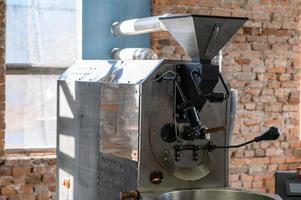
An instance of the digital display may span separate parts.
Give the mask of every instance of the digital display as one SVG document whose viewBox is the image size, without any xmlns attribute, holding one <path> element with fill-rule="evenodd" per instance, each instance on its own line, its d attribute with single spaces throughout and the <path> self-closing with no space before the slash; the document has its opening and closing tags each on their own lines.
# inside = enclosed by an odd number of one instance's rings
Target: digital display
<svg viewBox="0 0 301 200">
<path fill-rule="evenodd" d="M 301 193 L 301 183 L 289 183 L 289 189 L 291 193 Z"/>
</svg>

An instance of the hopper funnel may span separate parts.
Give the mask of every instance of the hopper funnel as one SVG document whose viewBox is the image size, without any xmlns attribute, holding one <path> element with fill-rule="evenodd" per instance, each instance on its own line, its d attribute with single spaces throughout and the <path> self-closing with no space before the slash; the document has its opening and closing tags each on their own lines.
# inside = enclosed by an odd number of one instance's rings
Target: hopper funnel
<svg viewBox="0 0 301 200">
<path fill-rule="evenodd" d="M 185 49 L 192 59 L 194 61 L 208 61 L 215 57 L 218 53 L 223 47 L 233 36 L 237 31 L 247 20 L 247 18 L 233 17 L 207 16 L 201 15 L 179 14 L 181 15 L 169 15 L 158 18 L 164 25 L 167 30 L 168 30 L 181 46 Z"/>
</svg>

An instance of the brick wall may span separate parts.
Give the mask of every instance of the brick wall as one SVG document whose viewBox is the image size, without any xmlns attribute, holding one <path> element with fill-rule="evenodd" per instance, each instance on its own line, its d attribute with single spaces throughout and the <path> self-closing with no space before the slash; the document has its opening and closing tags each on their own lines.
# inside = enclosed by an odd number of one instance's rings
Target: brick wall
<svg viewBox="0 0 301 200">
<path fill-rule="evenodd" d="M 0 164 L 0 185 L 1 191 L 0 200 L 45 200 L 54 199 L 55 195 L 55 180 L 56 164 L 56 160 L 53 156 L 33 157 L 9 157 L 2 160 Z"/>
<path fill-rule="evenodd" d="M 231 153 L 231 183 L 233 187 L 253 188 L 257 190 L 272 192 L 274 187 L 273 172 L 277 169 L 293 169 L 300 163 L 301 155 L 299 136 L 299 66 L 299 33 L 297 26 L 301 6 L 297 4 L 300 0 L 238 0 L 234 1 L 228 0 L 153 0 L 153 14 L 168 13 L 187 13 L 238 16 L 246 16 L 251 19 L 239 32 L 223 52 L 224 56 L 223 70 L 224 74 L 234 88 L 238 89 L 239 94 L 238 117 L 232 143 L 237 143 L 251 138 L 268 126 L 275 125 L 281 127 L 283 134 L 280 140 L 275 143 L 262 143 L 249 146 Z M 4 0 L 0 0 L 0 151 L 1 155 L 0 168 L 0 200 L 11 200 L 22 199 L 41 200 L 53 198 L 55 187 L 55 158 L 50 156 L 36 157 L 24 157 L 8 156 L 3 154 L 4 136 L 5 78 L 4 55 L 5 6 Z M 153 48 L 163 57 L 179 59 L 187 59 L 186 55 L 168 33 L 155 33 L 152 38 Z"/>
<path fill-rule="evenodd" d="M 268 127 L 274 125 L 280 127 L 283 134 L 278 142 L 267 142 L 251 145 L 231 152 L 230 182 L 233 187 L 250 188 L 261 191 L 274 192 L 274 183 L 273 174 L 275 170 L 294 170 L 297 165 L 301 163 L 301 153 L 299 135 L 299 94 L 300 40 L 298 27 L 301 5 L 299 0 L 214 0 L 153 0 L 153 14 L 172 13 L 186 13 L 249 17 L 250 19 L 223 50 L 223 74 L 233 87 L 239 92 L 236 127 L 233 134 L 232 144 L 239 143 L 253 138 Z M 188 57 L 167 32 L 152 34 L 152 45 L 161 57 L 176 59 L 185 59 Z"/>
</svg>

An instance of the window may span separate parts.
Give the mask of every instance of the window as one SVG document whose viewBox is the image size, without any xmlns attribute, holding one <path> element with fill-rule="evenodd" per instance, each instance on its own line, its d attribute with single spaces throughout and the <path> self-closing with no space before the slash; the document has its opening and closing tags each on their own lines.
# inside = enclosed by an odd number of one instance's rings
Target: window
<svg viewBox="0 0 301 200">
<path fill-rule="evenodd" d="M 56 143 L 56 80 L 66 67 L 70 66 L 75 61 L 78 56 L 79 36 L 78 17 L 81 10 L 79 4 L 80 0 L 7 0 L 6 31 L 6 64 L 7 68 L 6 85 L 6 121 L 5 144 L 5 149 L 54 148 Z"/>
</svg>

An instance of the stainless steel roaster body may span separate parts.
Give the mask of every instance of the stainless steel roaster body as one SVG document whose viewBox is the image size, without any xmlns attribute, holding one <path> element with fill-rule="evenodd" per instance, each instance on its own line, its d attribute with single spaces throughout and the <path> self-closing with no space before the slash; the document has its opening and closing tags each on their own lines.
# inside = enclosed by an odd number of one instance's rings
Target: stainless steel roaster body
<svg viewBox="0 0 301 200">
<path fill-rule="evenodd" d="M 245 18 L 220 17 L 192 15 L 169 15 L 157 18 L 174 37 L 193 59 L 189 61 L 153 60 L 88 60 L 78 61 L 64 72 L 58 81 L 57 152 L 57 191 L 58 199 L 81 200 L 85 199 L 94 200 L 104 199 L 109 200 L 121 199 L 120 194 L 136 199 L 184 200 L 220 198 L 224 196 L 230 199 L 248 200 L 256 194 L 237 192 L 230 190 L 191 190 L 203 188 L 224 188 L 228 186 L 229 163 L 229 153 L 228 149 L 216 147 L 229 146 L 235 115 L 236 96 L 220 72 L 219 66 L 211 62 L 220 50 L 246 20 Z M 260 200 L 270 200 L 263 195 Z M 183 190 L 178 192 L 171 191 Z"/>
</svg>

